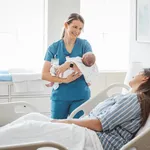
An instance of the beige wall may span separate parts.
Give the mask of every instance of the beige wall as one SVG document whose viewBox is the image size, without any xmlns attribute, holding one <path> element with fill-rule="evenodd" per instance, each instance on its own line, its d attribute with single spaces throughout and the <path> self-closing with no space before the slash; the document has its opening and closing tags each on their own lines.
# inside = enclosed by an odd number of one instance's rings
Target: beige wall
<svg viewBox="0 0 150 150">
<path fill-rule="evenodd" d="M 126 73 L 124 72 L 101 72 L 97 78 L 96 80 L 95 78 L 94 84 L 93 84 L 90 86 L 92 97 L 94 96 L 105 88 L 114 83 L 124 83 L 124 81 Z M 121 90 L 119 89 L 115 89 L 109 94 L 111 94 L 117 91 L 117 92 L 121 92 Z"/>
<path fill-rule="evenodd" d="M 136 41 L 136 0 L 131 0 L 130 3 L 131 4 L 130 11 L 130 62 L 142 62 L 144 67 L 150 67 L 150 57 L 149 59 L 150 53 L 150 43 L 141 43 Z"/>
</svg>

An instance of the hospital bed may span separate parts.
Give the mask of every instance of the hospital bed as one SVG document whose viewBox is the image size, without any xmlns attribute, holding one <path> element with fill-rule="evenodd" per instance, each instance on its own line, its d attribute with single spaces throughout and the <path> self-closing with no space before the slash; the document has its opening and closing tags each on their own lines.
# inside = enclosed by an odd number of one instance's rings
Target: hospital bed
<svg viewBox="0 0 150 150">
<path fill-rule="evenodd" d="M 123 84 L 117 84 L 119 83 L 111 85 L 99 93 L 88 101 L 86 102 L 80 106 L 75 110 L 72 113 L 69 117 L 69 118 L 73 118 L 77 112 L 82 111 L 84 112 L 83 116 L 86 116 L 91 110 L 94 107 L 100 102 L 101 102 L 107 98 L 109 97 L 109 91 L 117 87 L 124 88 L 128 90 L 129 90 L 129 88 L 128 86 Z M 150 136 L 150 128 L 147 128 L 145 131 L 138 135 L 133 139 L 121 148 L 121 150 L 150 150 L 150 144 L 149 140 Z M 36 150 L 40 147 L 51 147 L 56 148 L 60 150 L 66 150 L 68 149 L 57 143 L 49 142 L 47 142 L 41 141 L 41 142 L 30 143 L 26 143 L 17 145 L 10 145 L 3 147 L 0 146 L 0 150 Z M 0 117 L 2 113 L 0 108 Z M 32 110 L 36 111 L 38 110 L 34 109 Z M 8 108 L 8 105 L 4 105 L 7 106 Z M 28 107 L 30 107 L 29 104 Z M 20 113 L 19 116 L 21 115 Z M 12 104 L 11 106 L 13 106 Z"/>
<path fill-rule="evenodd" d="M 1 103 L 0 106 L 0 126 L 3 126 L 10 123 L 20 117 L 28 113 L 35 112 L 39 112 L 39 110 L 37 108 L 30 104 L 26 102 L 22 101 L 19 101 L 15 102 L 9 102 Z M 51 150 L 57 150 L 55 149 L 62 150 L 67 150 L 66 148 L 58 143 L 52 142 L 42 141 L 40 142 L 35 142 L 20 144 L 4 146 L 0 146 L 0 150 L 38 150 L 36 149 L 41 148 L 48 147 L 53 149 Z"/>
<path fill-rule="evenodd" d="M 24 115 L 31 112 L 39 112 L 39 110 L 35 107 L 28 103 L 23 101 L 18 101 L 16 102 L 10 102 L 0 103 L 0 127 L 5 125 L 11 122 Z"/>
<path fill-rule="evenodd" d="M 110 96 L 109 92 L 112 90 L 116 88 L 120 88 L 121 89 L 123 88 L 127 90 L 128 92 L 130 88 L 126 85 L 124 84 L 116 83 L 111 85 L 105 89 L 89 100 L 83 104 L 73 111 L 69 117 L 69 118 L 73 118 L 76 114 L 77 112 L 81 111 L 83 112 L 83 116 L 81 117 L 88 115 L 93 108 L 98 105 L 98 104 L 106 99 L 111 96 L 119 94 L 120 92 L 119 93 L 113 92 L 112 92 Z"/>
<path fill-rule="evenodd" d="M 37 150 L 41 148 L 41 149 L 41 150 L 45 150 L 43 149 L 42 148 L 48 148 L 46 149 L 49 150 L 57 150 L 55 149 L 60 150 L 66 150 L 68 149 L 63 146 L 57 143 L 52 142 L 48 142 L 40 141 L 42 142 L 27 143 L 15 145 L 10 145 L 3 147 L 0 146 L 0 150 Z M 51 148 L 51 149 L 47 149 L 49 148 Z"/>
</svg>

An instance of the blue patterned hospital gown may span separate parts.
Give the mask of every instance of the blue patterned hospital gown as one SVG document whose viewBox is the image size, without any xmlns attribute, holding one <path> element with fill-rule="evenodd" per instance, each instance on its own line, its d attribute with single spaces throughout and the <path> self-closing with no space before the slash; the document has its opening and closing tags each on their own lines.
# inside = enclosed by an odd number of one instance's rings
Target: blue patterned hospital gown
<svg viewBox="0 0 150 150">
<path fill-rule="evenodd" d="M 120 94 L 120 95 L 109 98 L 95 107 L 90 113 L 89 116 L 91 118 L 96 118 L 100 120 L 102 125 L 102 130 L 101 132 L 97 132 L 97 134 L 100 140 L 104 150 L 118 150 L 129 141 L 131 140 L 139 129 L 141 125 L 140 124 L 141 119 L 140 114 L 141 116 L 141 111 L 140 104 L 137 97 L 137 94 L 133 93 L 132 93 L 124 95 Z"/>
</svg>

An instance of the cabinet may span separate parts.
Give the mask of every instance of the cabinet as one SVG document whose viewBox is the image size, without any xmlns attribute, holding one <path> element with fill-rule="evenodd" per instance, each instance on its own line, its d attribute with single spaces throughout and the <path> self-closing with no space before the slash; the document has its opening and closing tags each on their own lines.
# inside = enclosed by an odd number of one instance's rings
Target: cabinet
<svg viewBox="0 0 150 150">
<path fill-rule="evenodd" d="M 0 82 L 0 103 L 7 102 L 21 101 L 25 101 L 36 107 L 40 112 L 46 115 L 50 115 L 50 96 L 52 88 L 44 86 L 44 91 L 40 92 L 26 92 L 23 93 L 19 92 L 21 93 L 14 92 L 14 87 L 12 82 Z"/>
</svg>

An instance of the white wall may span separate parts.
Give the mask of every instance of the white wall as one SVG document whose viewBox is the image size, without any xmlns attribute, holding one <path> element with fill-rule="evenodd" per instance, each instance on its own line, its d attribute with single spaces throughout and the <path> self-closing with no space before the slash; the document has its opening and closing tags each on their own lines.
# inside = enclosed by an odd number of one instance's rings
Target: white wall
<svg viewBox="0 0 150 150">
<path fill-rule="evenodd" d="M 131 33 L 130 38 L 130 62 L 139 61 L 137 62 L 142 62 L 144 67 L 150 67 L 150 43 L 140 43 L 135 40 L 136 38 L 136 0 L 131 0 L 131 16 L 130 21 L 131 19 L 130 25 L 131 29 L 130 27 L 130 35 Z"/>
<path fill-rule="evenodd" d="M 71 13 L 75 13 L 73 12 L 79 13 L 80 11 L 80 0 L 48 0 L 48 38 L 47 45 L 49 45 L 53 43 L 55 41 L 59 40 L 61 36 L 62 31 L 65 20 L 67 20 L 67 19 L 70 14 Z"/>
</svg>

